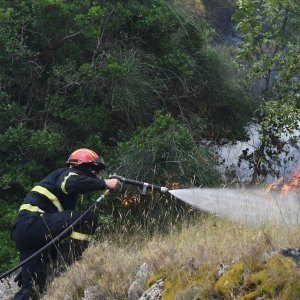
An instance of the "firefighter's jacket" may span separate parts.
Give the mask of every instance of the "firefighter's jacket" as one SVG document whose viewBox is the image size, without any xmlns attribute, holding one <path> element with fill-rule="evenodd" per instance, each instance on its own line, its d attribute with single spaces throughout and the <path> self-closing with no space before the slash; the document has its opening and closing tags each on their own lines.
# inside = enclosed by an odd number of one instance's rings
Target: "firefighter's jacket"
<svg viewBox="0 0 300 300">
<path fill-rule="evenodd" d="M 53 213 L 68 210 L 74 210 L 75 208 L 78 194 L 82 194 L 98 190 L 103 190 L 106 186 L 104 180 L 99 179 L 91 173 L 84 173 L 80 170 L 75 168 L 61 168 L 51 173 L 39 182 L 26 196 L 20 209 L 20 213 L 27 211 Z"/>
<path fill-rule="evenodd" d="M 12 237 L 20 253 L 21 262 L 27 259 L 43 247 L 53 238 L 60 234 L 78 219 L 81 213 L 74 211 L 78 194 L 82 194 L 98 190 L 105 189 L 106 185 L 104 180 L 99 179 L 92 173 L 87 170 L 82 170 L 78 168 L 62 168 L 51 173 L 39 182 L 26 196 L 21 207 L 15 224 L 12 231 Z M 58 244 L 53 252 L 54 248 L 47 249 L 40 253 L 35 254 L 35 258 L 30 260 L 23 265 L 21 273 L 22 281 L 22 287 L 16 295 L 14 299 L 32 299 L 31 296 L 36 299 L 36 287 L 38 287 L 41 293 L 46 281 L 46 272 L 49 261 L 48 255 L 51 254 L 52 260 L 57 256 L 56 249 L 59 249 L 60 255 L 66 262 L 73 254 L 76 260 L 81 255 L 97 226 L 97 221 L 92 213 L 84 216 L 79 227 L 72 228 L 72 232 L 68 232 L 71 243 L 67 242 Z M 69 248 L 71 244 L 73 248 Z"/>
</svg>

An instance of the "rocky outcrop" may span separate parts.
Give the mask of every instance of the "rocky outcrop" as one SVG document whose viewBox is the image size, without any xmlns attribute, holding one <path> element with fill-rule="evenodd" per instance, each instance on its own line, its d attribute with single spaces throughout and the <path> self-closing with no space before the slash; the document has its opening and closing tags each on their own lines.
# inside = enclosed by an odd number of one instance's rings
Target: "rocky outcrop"
<svg viewBox="0 0 300 300">
<path fill-rule="evenodd" d="M 299 299 L 300 281 L 299 273 L 300 261 L 300 248 L 286 248 L 275 251 L 263 253 L 252 265 L 251 269 L 242 261 L 234 262 L 228 265 L 222 264 L 215 268 L 212 266 L 206 267 L 205 264 L 198 269 L 193 266 L 193 273 L 188 267 L 176 269 L 171 271 L 165 270 L 154 274 L 150 268 L 146 263 L 142 264 L 136 274 L 133 282 L 130 286 L 128 292 L 128 300 L 150 300 L 173 299 L 192 299 L 197 296 L 201 299 L 217 299 L 224 298 L 231 299 L 232 295 L 246 299 L 258 299 L 265 296 L 273 298 L 294 300 Z M 15 274 L 0 281 L 0 300 L 10 300 L 19 288 L 14 281 Z M 106 297 L 101 297 L 101 290 L 99 286 L 89 286 L 84 289 L 84 296 L 81 300 L 90 300 L 103 299 Z M 65 300 L 70 299 L 66 297 Z"/>
<path fill-rule="evenodd" d="M 279 253 L 285 256 L 290 257 L 294 259 L 298 266 L 299 268 L 300 266 L 300 248 L 287 248 L 280 250 Z"/>
<path fill-rule="evenodd" d="M 140 267 L 137 273 L 136 273 L 134 282 L 130 285 L 128 292 L 128 300 L 160 300 L 162 296 L 164 287 L 164 282 L 161 278 L 155 282 L 145 291 L 148 282 L 150 278 L 153 274 L 149 266 L 145 263 L 140 266 Z"/>
<path fill-rule="evenodd" d="M 134 282 L 130 285 L 128 292 L 128 300 L 139 300 L 145 289 L 147 284 L 147 282 L 152 274 L 152 272 L 149 266 L 145 263 L 141 265 L 137 273 L 136 274 Z"/>
<path fill-rule="evenodd" d="M 14 281 L 14 277 L 16 276 L 10 276 L 6 278 L 5 278 L 0 281 L 0 299 L 3 300 L 8 300 L 13 298 L 14 294 L 20 289 Z"/>
<path fill-rule="evenodd" d="M 100 299 L 101 292 L 98 286 L 92 286 L 85 288 L 84 293 L 84 298 L 83 296 L 82 300 L 95 300 Z"/>
<path fill-rule="evenodd" d="M 159 300 L 162 298 L 164 287 L 164 281 L 161 279 L 157 281 L 146 291 L 145 291 L 139 299 L 140 300 Z"/>
<path fill-rule="evenodd" d="M 257 261 L 251 263 L 251 268 L 247 263 L 242 260 L 234 262 L 228 265 L 222 264 L 214 269 L 213 267 L 208 268 L 204 265 L 194 272 L 184 271 L 185 270 L 160 271 L 152 276 L 147 283 L 153 283 L 148 290 L 144 292 L 140 298 L 134 298 L 140 300 L 183 299 L 231 299 L 234 297 L 250 300 L 259 299 L 262 297 L 295 300 L 300 299 L 300 279 L 299 275 L 300 257 L 300 249 L 296 248 L 286 248 L 281 250 L 264 253 L 261 257 L 257 257 Z"/>
</svg>

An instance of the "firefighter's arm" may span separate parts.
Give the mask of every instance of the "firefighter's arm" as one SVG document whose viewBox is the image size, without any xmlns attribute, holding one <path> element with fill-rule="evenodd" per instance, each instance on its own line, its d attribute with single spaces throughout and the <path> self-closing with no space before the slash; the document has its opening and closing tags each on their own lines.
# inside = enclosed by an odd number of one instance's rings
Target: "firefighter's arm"
<svg viewBox="0 0 300 300">
<path fill-rule="evenodd" d="M 59 187 L 65 194 L 72 194 L 74 193 L 79 194 L 91 192 L 97 190 L 102 190 L 106 188 L 112 189 L 116 189 L 120 186 L 120 182 L 118 180 L 114 179 L 110 179 L 104 180 L 87 176 L 85 175 L 78 175 L 80 174 L 70 172 L 70 173 L 65 176 L 62 180 Z"/>
</svg>

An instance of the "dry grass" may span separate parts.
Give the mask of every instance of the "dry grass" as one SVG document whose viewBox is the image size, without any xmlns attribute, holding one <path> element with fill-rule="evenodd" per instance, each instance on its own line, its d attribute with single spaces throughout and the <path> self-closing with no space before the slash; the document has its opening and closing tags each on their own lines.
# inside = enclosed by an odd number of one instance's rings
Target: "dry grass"
<svg viewBox="0 0 300 300">
<path fill-rule="evenodd" d="M 300 231 L 296 228 L 286 228 L 273 224 L 258 226 L 251 224 L 243 224 L 212 217 L 206 217 L 193 224 L 183 226 L 180 231 L 174 227 L 171 233 L 165 237 L 158 235 L 146 241 L 135 236 L 130 237 L 119 235 L 101 244 L 95 244 L 87 249 L 82 260 L 71 266 L 67 272 L 52 282 L 44 299 L 81 299 L 85 288 L 93 286 L 99 299 L 126 299 L 128 288 L 133 280 L 136 272 L 141 264 L 145 262 L 156 272 L 162 268 L 169 269 L 188 267 L 193 263 L 193 268 L 198 268 L 204 263 L 212 266 L 221 263 L 229 263 L 243 258 L 254 264 L 264 251 L 276 250 L 286 247 L 299 247 Z"/>
</svg>

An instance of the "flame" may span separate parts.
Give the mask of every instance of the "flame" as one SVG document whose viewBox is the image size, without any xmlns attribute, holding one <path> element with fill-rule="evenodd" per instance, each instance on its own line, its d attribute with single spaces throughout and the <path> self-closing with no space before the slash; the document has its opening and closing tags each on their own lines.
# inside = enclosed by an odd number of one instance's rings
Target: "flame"
<svg viewBox="0 0 300 300">
<path fill-rule="evenodd" d="M 136 204 L 140 203 L 140 195 L 135 195 L 127 196 L 125 195 L 122 199 L 121 201 L 122 205 L 127 206 L 134 204 Z"/>
<path fill-rule="evenodd" d="M 280 177 L 280 178 L 267 186 L 267 191 L 271 191 L 272 190 L 277 189 L 278 186 L 282 185 L 283 179 L 283 177 Z"/>
<path fill-rule="evenodd" d="M 129 205 L 129 200 L 126 198 L 121 201 L 122 205 L 127 206 Z"/>
<path fill-rule="evenodd" d="M 285 182 L 284 183 L 284 178 L 282 177 L 277 180 L 269 185 L 267 188 L 268 191 L 277 190 L 281 191 L 281 194 L 285 195 L 287 193 L 291 191 L 297 191 L 300 187 L 300 170 L 298 170 L 292 177 Z"/>
<path fill-rule="evenodd" d="M 131 206 L 138 205 L 141 201 L 140 194 L 138 194 L 128 195 L 126 191 L 121 199 L 121 204 L 124 206 Z M 178 189 L 182 188 L 183 186 L 184 185 L 179 182 L 174 182 L 167 184 L 167 188 L 171 190 Z M 155 194 L 160 195 L 161 195 L 160 191 Z"/>
<path fill-rule="evenodd" d="M 172 182 L 174 183 L 169 183 L 167 186 L 169 190 L 170 188 L 170 190 L 182 188 L 182 184 L 179 182 Z"/>
</svg>

